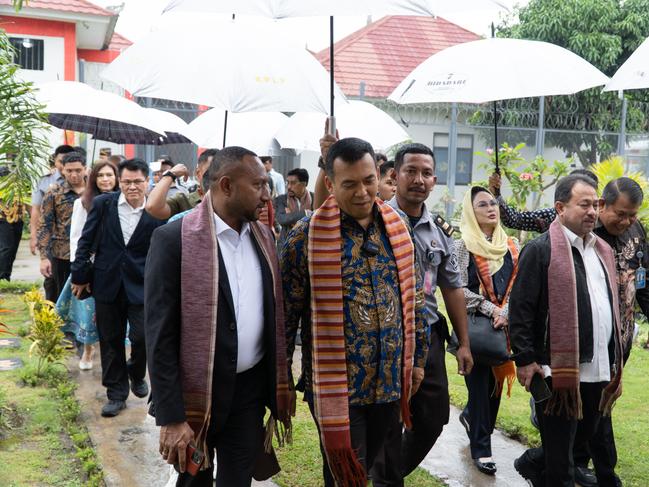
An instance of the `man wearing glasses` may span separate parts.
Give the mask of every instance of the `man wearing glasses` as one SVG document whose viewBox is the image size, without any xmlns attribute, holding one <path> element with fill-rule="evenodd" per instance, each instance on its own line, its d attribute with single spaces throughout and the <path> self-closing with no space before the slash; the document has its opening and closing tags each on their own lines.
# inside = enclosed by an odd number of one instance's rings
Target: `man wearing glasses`
<svg viewBox="0 0 649 487">
<path fill-rule="evenodd" d="M 145 209 L 149 169 L 148 165 L 140 159 L 130 159 L 119 163 L 120 191 L 95 197 L 79 242 L 75 260 L 72 267 L 72 291 L 78 298 L 90 291 L 95 298 L 97 326 L 100 340 L 102 375 L 102 383 L 107 389 L 108 400 L 100 413 L 105 417 L 114 417 L 123 409 L 130 389 L 136 397 L 146 397 L 150 389 L 144 379 L 146 368 L 143 301 L 144 287 L 144 269 L 152 232 L 165 221 L 153 218 Z M 127 363 L 124 344 L 126 336 L 127 322 L 129 323 L 129 339 L 131 343 L 131 356 Z"/>
</svg>

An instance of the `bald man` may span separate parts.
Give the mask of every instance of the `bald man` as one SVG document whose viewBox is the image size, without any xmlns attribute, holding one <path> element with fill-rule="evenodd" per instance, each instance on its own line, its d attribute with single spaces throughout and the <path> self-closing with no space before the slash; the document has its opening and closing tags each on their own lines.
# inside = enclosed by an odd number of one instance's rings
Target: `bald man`
<svg viewBox="0 0 649 487">
<path fill-rule="evenodd" d="M 153 413 L 160 428 L 160 454 L 169 464 L 177 464 L 180 473 L 177 486 L 212 486 L 213 462 L 208 461 L 216 455 L 216 485 L 223 487 L 250 487 L 254 467 L 264 443 L 263 417 L 268 404 L 273 417 L 288 429 L 294 399 L 289 392 L 283 317 L 283 303 L 274 238 L 269 228 L 257 222 L 260 211 L 270 199 L 267 174 L 260 160 L 252 151 L 239 147 L 226 147 L 215 156 L 209 168 L 210 190 L 192 212 L 154 232 L 145 270 L 145 312 L 149 373 L 151 377 Z M 193 455 L 195 462 L 186 456 L 188 444 L 200 450 L 205 458 Z M 199 471 L 190 473 L 193 462 Z"/>
</svg>

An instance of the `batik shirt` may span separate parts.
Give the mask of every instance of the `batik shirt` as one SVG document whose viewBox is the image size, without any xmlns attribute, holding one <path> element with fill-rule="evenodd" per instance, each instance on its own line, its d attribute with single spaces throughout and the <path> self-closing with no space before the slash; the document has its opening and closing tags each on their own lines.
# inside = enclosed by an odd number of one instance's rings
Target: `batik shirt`
<svg viewBox="0 0 649 487">
<path fill-rule="evenodd" d="M 615 255 L 619 296 L 619 301 L 621 318 L 622 340 L 626 358 L 630 352 L 635 324 L 634 314 L 636 300 L 646 317 L 649 313 L 649 286 L 636 290 L 636 272 L 639 267 L 649 268 L 649 249 L 647 245 L 645 231 L 640 223 L 636 222 L 625 232 L 618 236 L 611 235 L 601 223 L 595 228 L 594 233 L 607 242 L 613 249 Z"/>
<path fill-rule="evenodd" d="M 501 221 L 504 226 L 513 229 L 527 231 L 532 231 L 541 233 L 547 231 L 550 225 L 557 216 L 555 208 L 546 208 L 530 211 L 520 211 L 508 205 L 502 196 L 497 197 L 501 214 Z"/>
<path fill-rule="evenodd" d="M 64 260 L 70 260 L 70 238 L 71 220 L 74 202 L 79 196 L 65 181 L 46 192 L 41 207 L 41 218 L 37 235 L 37 245 L 42 258 L 56 258 Z"/>
<path fill-rule="evenodd" d="M 356 406 L 397 401 L 401 396 L 401 373 L 403 338 L 401 300 L 396 262 L 380 214 L 375 206 L 374 222 L 365 230 L 352 218 L 341 212 L 343 310 L 349 396 L 350 405 Z M 311 392 L 312 374 L 310 285 L 308 269 L 308 237 L 310 216 L 298 222 L 289 233 L 281 251 L 280 263 L 282 268 L 289 364 L 292 358 L 298 326 L 302 323 L 302 378 L 307 398 Z M 415 367 L 425 367 L 430 331 L 425 308 L 422 284 L 418 276 L 416 286 L 415 325 L 416 330 Z M 379 251 L 373 256 L 361 249 L 365 240 L 371 241 Z"/>
</svg>

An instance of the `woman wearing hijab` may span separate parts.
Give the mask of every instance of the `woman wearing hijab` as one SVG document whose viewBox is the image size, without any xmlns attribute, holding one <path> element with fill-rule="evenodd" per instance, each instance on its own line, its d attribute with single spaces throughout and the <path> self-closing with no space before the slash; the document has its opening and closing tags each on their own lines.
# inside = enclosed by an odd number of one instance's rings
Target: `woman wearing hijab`
<svg viewBox="0 0 649 487">
<path fill-rule="evenodd" d="M 508 237 L 500 223 L 499 203 L 486 188 L 475 186 L 465 193 L 460 228 L 462 238 L 454 243 L 466 300 L 468 313 L 489 317 L 495 329 L 507 327 L 509 293 L 516 276 L 519 250 L 517 242 Z M 470 440 L 471 455 L 477 468 L 485 474 L 494 475 L 497 469 L 491 450 L 491 438 L 496 422 L 503 385 L 507 380 L 509 394 L 515 375 L 514 362 L 508 361 L 501 365 L 491 366 L 476 362 L 472 371 L 465 379 L 468 392 L 468 402 L 459 419 L 465 428 Z"/>
</svg>

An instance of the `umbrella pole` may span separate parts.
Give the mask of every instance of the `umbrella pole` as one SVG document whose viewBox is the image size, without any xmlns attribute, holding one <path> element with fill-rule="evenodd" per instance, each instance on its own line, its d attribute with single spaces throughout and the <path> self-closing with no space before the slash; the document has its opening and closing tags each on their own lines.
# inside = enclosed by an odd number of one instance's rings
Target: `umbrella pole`
<svg viewBox="0 0 649 487">
<path fill-rule="evenodd" d="M 494 125 L 494 129 L 495 145 L 494 149 L 495 153 L 495 172 L 500 175 L 499 158 L 499 152 L 498 131 L 497 133 L 498 127 L 498 122 L 497 103 L 495 100 L 493 103 Z"/>
<path fill-rule="evenodd" d="M 222 147 L 225 148 L 226 146 L 227 129 L 228 117 L 228 110 L 225 110 L 224 119 L 223 139 L 223 143 Z"/>
<path fill-rule="evenodd" d="M 334 107 L 334 88 L 335 84 L 334 61 L 334 17 L 330 15 L 330 103 L 329 130 L 329 134 L 334 135 L 336 134 L 336 129 Z"/>
</svg>

